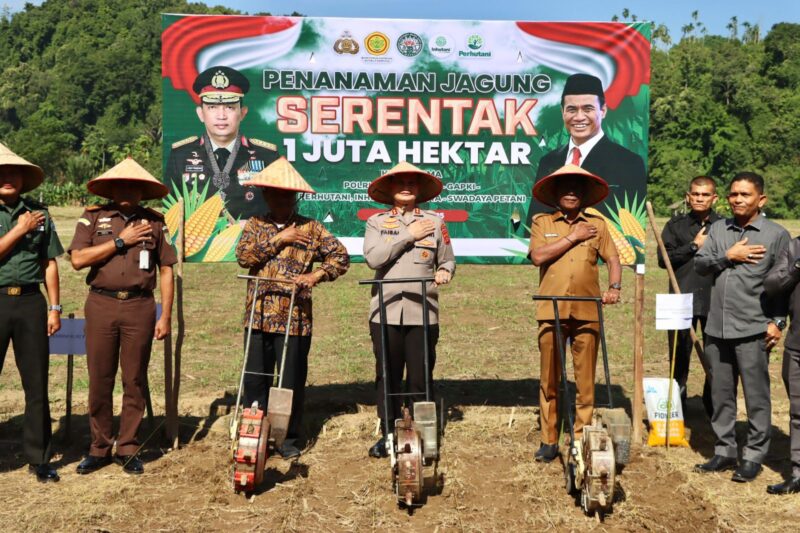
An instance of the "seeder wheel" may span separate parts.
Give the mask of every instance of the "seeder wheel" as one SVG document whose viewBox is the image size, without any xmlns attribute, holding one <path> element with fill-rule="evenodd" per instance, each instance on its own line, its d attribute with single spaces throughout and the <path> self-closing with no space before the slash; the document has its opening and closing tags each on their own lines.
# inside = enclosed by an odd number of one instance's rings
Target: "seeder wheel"
<svg viewBox="0 0 800 533">
<path fill-rule="evenodd" d="M 270 428 L 269 421 L 262 411 L 255 402 L 249 409 L 244 409 L 239 426 L 238 439 L 234 448 L 233 461 L 233 487 L 236 492 L 251 492 L 263 481 L 265 465 L 267 457 L 267 446 Z"/>
<path fill-rule="evenodd" d="M 395 428 L 397 447 L 397 457 L 393 475 L 396 493 L 399 501 L 409 507 L 418 502 L 422 499 L 424 481 L 422 447 L 420 436 L 407 408 L 405 409 L 403 419 L 396 422 Z"/>
</svg>

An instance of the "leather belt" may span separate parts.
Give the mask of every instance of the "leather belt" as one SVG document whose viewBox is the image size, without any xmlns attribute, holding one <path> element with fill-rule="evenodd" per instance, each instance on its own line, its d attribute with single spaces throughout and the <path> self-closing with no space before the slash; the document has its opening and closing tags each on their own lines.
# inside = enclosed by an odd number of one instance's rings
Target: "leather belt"
<svg viewBox="0 0 800 533">
<path fill-rule="evenodd" d="M 0 295 L 17 296 L 35 293 L 40 291 L 39 284 L 27 284 L 29 285 L 15 286 L 6 286 L 0 287 Z"/>
<path fill-rule="evenodd" d="M 153 293 L 149 290 L 139 290 L 117 291 L 113 291 L 91 287 L 91 291 L 101 295 L 111 297 L 120 300 L 126 300 L 145 297 L 151 297 Z"/>
</svg>

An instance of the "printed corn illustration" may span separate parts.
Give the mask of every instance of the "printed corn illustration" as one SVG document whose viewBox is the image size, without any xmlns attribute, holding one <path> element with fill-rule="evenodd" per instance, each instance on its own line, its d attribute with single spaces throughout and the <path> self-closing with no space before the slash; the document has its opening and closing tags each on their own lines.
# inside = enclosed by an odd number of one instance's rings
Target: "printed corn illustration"
<svg viewBox="0 0 800 533">
<path fill-rule="evenodd" d="M 622 265 L 631 265 L 635 263 L 636 255 L 633 247 L 620 230 L 619 230 L 614 222 L 608 218 L 595 208 L 587 208 L 585 211 L 590 214 L 601 217 L 605 220 L 608 230 L 620 256 L 620 261 Z"/>
<path fill-rule="evenodd" d="M 180 207 L 180 202 L 176 202 L 170 207 L 164 215 L 166 224 L 171 238 L 174 239 L 177 234 L 181 217 L 182 215 Z"/>
<path fill-rule="evenodd" d="M 620 208 L 618 214 L 621 228 L 623 234 L 632 236 L 641 243 L 645 243 L 645 230 L 639 222 L 628 209 Z"/>
<path fill-rule="evenodd" d="M 224 258 L 236 244 L 239 237 L 243 229 L 237 224 L 233 224 L 215 236 L 211 243 L 207 252 L 203 259 L 204 262 L 215 262 L 222 261 Z"/>
<path fill-rule="evenodd" d="M 221 197 L 215 194 L 201 205 L 189 218 L 186 223 L 185 230 L 186 231 L 184 248 L 186 257 L 192 256 L 202 250 L 208 241 L 212 234 L 218 218 L 219 214 L 223 207 L 223 201 Z"/>
</svg>

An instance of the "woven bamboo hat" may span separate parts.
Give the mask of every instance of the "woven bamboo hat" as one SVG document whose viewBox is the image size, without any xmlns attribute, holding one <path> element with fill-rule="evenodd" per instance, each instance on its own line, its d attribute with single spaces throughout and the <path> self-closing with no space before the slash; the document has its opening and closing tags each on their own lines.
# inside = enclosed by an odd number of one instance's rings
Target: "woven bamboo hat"
<svg viewBox="0 0 800 533">
<path fill-rule="evenodd" d="M 576 165 L 567 164 L 549 175 L 542 178 L 534 184 L 533 191 L 533 196 L 541 202 L 552 207 L 558 207 L 557 186 L 558 182 L 569 177 L 575 177 L 585 181 L 586 191 L 581 203 L 581 208 L 589 207 L 598 203 L 605 199 L 609 192 L 609 187 L 605 180 L 591 173 Z"/>
<path fill-rule="evenodd" d="M 285 157 L 281 157 L 253 176 L 250 180 L 243 183 L 242 186 L 253 186 L 286 190 L 291 191 L 314 194 L 315 192 L 313 189 Z"/>
<path fill-rule="evenodd" d="M 39 166 L 35 165 L 20 157 L 14 153 L 0 142 L 0 166 L 14 166 L 19 167 L 23 178 L 21 193 L 29 192 L 39 186 L 44 181 L 44 172 Z"/>
<path fill-rule="evenodd" d="M 443 186 L 441 180 L 409 163 L 405 162 L 401 162 L 384 174 L 372 181 L 368 188 L 368 195 L 375 201 L 385 204 L 394 205 L 394 200 L 391 188 L 391 178 L 394 176 L 409 175 L 413 175 L 418 178 L 419 190 L 416 203 L 420 204 L 435 198 L 441 193 Z"/>
<path fill-rule="evenodd" d="M 95 195 L 110 199 L 114 198 L 112 192 L 115 185 L 120 182 L 135 182 L 143 190 L 142 200 L 162 198 L 168 194 L 168 188 L 137 163 L 133 158 L 129 157 L 99 176 L 94 178 L 87 183 L 88 190 Z"/>
</svg>

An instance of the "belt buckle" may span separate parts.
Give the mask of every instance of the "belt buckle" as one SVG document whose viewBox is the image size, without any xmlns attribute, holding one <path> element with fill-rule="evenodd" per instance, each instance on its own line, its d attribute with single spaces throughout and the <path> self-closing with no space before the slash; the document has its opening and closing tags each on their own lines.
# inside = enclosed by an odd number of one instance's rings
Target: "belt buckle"
<svg viewBox="0 0 800 533">
<path fill-rule="evenodd" d="M 127 300 L 130 296 L 128 291 L 118 291 L 116 294 L 117 299 L 122 300 Z"/>
<path fill-rule="evenodd" d="M 8 287 L 7 290 L 7 294 L 11 296 L 18 296 L 22 294 L 22 287 L 16 286 L 14 287 Z"/>
</svg>

